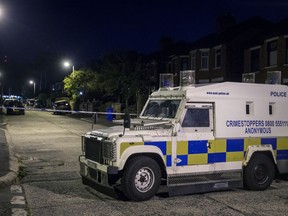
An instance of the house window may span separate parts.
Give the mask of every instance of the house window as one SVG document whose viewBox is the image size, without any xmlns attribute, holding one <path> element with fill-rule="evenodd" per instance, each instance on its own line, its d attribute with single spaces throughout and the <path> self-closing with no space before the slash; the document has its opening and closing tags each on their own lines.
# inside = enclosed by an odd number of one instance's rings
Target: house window
<svg viewBox="0 0 288 216">
<path fill-rule="evenodd" d="M 201 69 L 208 69 L 209 63 L 209 51 L 202 51 L 201 54 Z"/>
<path fill-rule="evenodd" d="M 272 41 L 267 43 L 267 66 L 273 66 L 277 65 L 277 53 L 278 55 L 277 48 L 277 41 Z"/>
<path fill-rule="evenodd" d="M 251 56 L 250 62 L 250 66 L 251 72 L 256 72 L 260 70 L 260 50 L 258 49 L 254 49 L 256 50 L 251 50 L 251 53 L 250 58 Z"/>
<path fill-rule="evenodd" d="M 181 70 L 188 70 L 189 69 L 188 66 L 188 58 L 181 58 Z"/>
<path fill-rule="evenodd" d="M 215 68 L 220 68 L 221 66 L 221 49 L 215 49 Z"/>
<path fill-rule="evenodd" d="M 172 73 L 172 67 L 171 63 L 168 63 L 168 73 Z"/>
<path fill-rule="evenodd" d="M 192 70 L 196 70 L 196 53 L 192 53 L 194 54 L 191 54 L 191 68 Z"/>
<path fill-rule="evenodd" d="M 172 69 L 171 73 L 174 73 L 176 70 L 175 71 L 176 67 L 176 61 L 174 59 L 172 62 L 171 71 Z"/>
</svg>

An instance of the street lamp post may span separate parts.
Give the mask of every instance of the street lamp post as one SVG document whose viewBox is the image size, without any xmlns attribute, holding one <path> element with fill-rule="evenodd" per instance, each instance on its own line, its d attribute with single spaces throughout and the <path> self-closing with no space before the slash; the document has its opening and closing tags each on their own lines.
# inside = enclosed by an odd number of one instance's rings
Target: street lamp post
<svg viewBox="0 0 288 216">
<path fill-rule="evenodd" d="M 36 83 L 32 80 L 30 80 L 30 84 L 33 84 L 34 89 L 33 87 L 34 91 L 34 99 L 35 97 L 35 91 Z"/>
</svg>

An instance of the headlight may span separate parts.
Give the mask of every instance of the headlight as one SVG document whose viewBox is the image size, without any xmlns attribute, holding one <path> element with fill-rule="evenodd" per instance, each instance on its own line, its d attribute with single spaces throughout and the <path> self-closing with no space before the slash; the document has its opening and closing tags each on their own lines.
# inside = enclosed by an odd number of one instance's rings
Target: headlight
<svg viewBox="0 0 288 216">
<path fill-rule="evenodd" d="M 109 140 L 105 141 L 107 140 L 103 141 L 103 159 L 108 160 L 114 162 L 116 161 L 116 144 L 115 142 L 107 141 Z"/>
</svg>

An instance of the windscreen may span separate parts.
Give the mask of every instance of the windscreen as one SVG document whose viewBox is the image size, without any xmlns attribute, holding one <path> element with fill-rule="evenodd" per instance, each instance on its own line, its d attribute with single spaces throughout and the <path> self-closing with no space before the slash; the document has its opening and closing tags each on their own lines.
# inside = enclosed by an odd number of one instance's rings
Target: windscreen
<svg viewBox="0 0 288 216">
<path fill-rule="evenodd" d="M 20 101 L 14 100 L 12 101 L 8 101 L 7 105 L 11 107 L 14 106 L 18 106 L 18 107 L 22 106 L 22 103 Z"/>
<path fill-rule="evenodd" d="M 169 118 L 175 118 L 181 100 L 158 100 L 154 99 L 149 101 L 142 115 L 144 117 L 150 117 Z"/>
</svg>

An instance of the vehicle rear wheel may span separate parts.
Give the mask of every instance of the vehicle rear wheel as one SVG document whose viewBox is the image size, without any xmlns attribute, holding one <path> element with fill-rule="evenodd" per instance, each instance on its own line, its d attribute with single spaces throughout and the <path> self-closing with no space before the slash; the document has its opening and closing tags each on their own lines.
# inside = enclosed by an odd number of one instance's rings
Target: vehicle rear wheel
<svg viewBox="0 0 288 216">
<path fill-rule="evenodd" d="M 142 201 L 147 200 L 151 198 L 155 195 L 159 188 L 161 181 L 161 171 L 159 166 L 157 162 L 153 159 L 149 157 L 144 156 L 136 157 L 129 161 L 126 167 L 121 180 L 121 185 L 124 193 L 129 200 L 136 201 Z"/>
<path fill-rule="evenodd" d="M 274 164 L 271 159 L 267 156 L 263 154 L 257 154 L 253 156 L 252 157 L 247 166 L 245 167 L 244 172 L 244 181 L 245 187 L 246 187 L 251 190 L 264 190 L 268 188 L 271 184 L 274 178 L 275 173 L 275 169 Z"/>
</svg>

